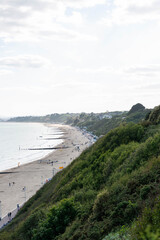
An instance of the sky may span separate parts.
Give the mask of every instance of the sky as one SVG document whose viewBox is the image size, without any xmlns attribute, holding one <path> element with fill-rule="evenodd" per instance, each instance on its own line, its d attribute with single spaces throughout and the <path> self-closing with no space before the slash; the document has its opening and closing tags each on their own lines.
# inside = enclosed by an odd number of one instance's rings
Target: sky
<svg viewBox="0 0 160 240">
<path fill-rule="evenodd" d="M 152 108 L 160 104 L 160 0 L 0 0 L 0 116 L 8 116 L 44 115 L 53 113 L 78 112 L 100 112 L 120 110 L 129 110 L 134 104 L 139 103 L 143 104 L 147 108 Z"/>
</svg>

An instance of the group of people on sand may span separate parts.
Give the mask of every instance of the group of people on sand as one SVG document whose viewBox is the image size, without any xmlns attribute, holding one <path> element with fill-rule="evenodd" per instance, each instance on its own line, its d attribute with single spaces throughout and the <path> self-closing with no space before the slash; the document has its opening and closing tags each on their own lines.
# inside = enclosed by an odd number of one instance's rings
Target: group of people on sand
<svg viewBox="0 0 160 240">
<path fill-rule="evenodd" d="M 15 182 L 10 183 L 9 181 L 9 187 L 15 184 Z"/>
</svg>

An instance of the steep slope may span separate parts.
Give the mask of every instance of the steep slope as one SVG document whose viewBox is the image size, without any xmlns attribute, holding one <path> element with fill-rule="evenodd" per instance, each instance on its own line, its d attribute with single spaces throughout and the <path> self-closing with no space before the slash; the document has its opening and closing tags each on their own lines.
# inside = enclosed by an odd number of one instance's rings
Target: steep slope
<svg viewBox="0 0 160 240">
<path fill-rule="evenodd" d="M 153 111 L 150 111 L 147 116 L 146 119 L 148 121 L 152 124 L 159 124 L 160 122 L 160 106 L 158 106 L 154 108 Z"/>
<path fill-rule="evenodd" d="M 138 104 L 133 105 L 129 112 L 122 112 L 118 114 L 113 115 L 113 117 L 108 119 L 102 119 L 88 120 L 78 123 L 75 124 L 79 126 L 80 127 L 86 127 L 87 130 L 94 133 L 96 136 L 104 135 L 116 127 L 120 126 L 120 124 L 125 123 L 133 122 L 134 123 L 138 123 L 145 119 L 146 115 L 151 112 L 150 111 L 149 109 L 145 109 L 145 108 L 142 104 L 138 103 Z"/>
<path fill-rule="evenodd" d="M 119 230 L 124 225 L 131 227 L 136 218 L 142 214 L 146 206 L 148 208 L 154 206 L 155 200 L 160 194 L 159 181 L 160 183 L 160 125 L 151 125 L 147 126 L 144 124 L 131 124 L 124 124 L 117 128 L 111 131 L 106 135 L 98 140 L 92 147 L 82 153 L 80 157 L 69 166 L 57 175 L 31 198 L 20 211 L 16 218 L 0 234 L 0 240 L 45 240 L 86 240 L 109 239 L 111 232 L 118 231 L 116 240 L 120 239 Z M 133 233 L 128 235 L 127 239 L 135 239 L 136 229 Z M 139 233 L 138 227 L 135 227 Z M 157 229 L 158 224 L 154 229 Z"/>
</svg>

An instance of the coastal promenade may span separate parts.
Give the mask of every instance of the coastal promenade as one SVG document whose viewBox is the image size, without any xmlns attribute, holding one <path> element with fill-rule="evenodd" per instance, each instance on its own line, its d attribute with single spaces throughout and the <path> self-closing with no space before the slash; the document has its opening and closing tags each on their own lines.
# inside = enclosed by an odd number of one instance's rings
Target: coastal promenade
<svg viewBox="0 0 160 240">
<path fill-rule="evenodd" d="M 0 221 L 0 229 L 1 229 L 11 222 L 14 217 L 15 217 L 19 210 L 23 205 L 23 203 L 20 207 L 13 210 L 3 217 Z"/>
</svg>

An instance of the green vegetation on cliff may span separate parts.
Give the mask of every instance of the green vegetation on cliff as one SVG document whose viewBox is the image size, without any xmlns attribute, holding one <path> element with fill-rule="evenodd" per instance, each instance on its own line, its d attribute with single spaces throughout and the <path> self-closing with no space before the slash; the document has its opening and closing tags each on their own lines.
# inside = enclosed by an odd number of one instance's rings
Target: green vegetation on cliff
<svg viewBox="0 0 160 240">
<path fill-rule="evenodd" d="M 160 106 L 158 106 L 154 108 L 154 111 L 150 111 L 147 116 L 146 119 L 148 121 L 152 124 L 159 124 L 160 122 Z"/>
<path fill-rule="evenodd" d="M 86 117 L 87 118 L 79 119 L 77 116 L 76 120 L 77 118 L 75 125 L 76 125 L 82 128 L 84 127 L 89 131 L 93 133 L 98 136 L 103 135 L 104 135 L 110 131 L 111 130 L 119 126 L 123 123 L 130 123 L 128 122 L 138 123 L 143 120 L 144 120 L 147 114 L 150 113 L 150 110 L 145 108 L 143 105 L 138 103 L 139 104 L 134 105 L 129 112 L 118 112 L 110 113 L 111 118 L 104 118 L 100 119 L 100 118 L 91 119 Z"/>
<path fill-rule="evenodd" d="M 139 104 L 136 104 L 131 108 L 129 112 L 125 111 L 123 112 L 117 111 L 113 112 L 93 113 L 70 113 L 60 114 L 56 113 L 44 116 L 36 116 L 18 117 L 9 119 L 8 121 L 19 122 L 41 122 L 60 123 L 67 124 L 80 127 L 80 128 L 84 128 L 89 131 L 98 136 L 103 135 L 104 135 L 114 128 L 119 126 L 122 123 L 128 123 L 130 122 L 137 123 L 145 119 L 147 113 L 150 113 L 150 110 L 145 108 L 142 104 L 138 103 Z"/>
<path fill-rule="evenodd" d="M 98 240 L 103 239 L 107 240 L 116 239 L 124 239 L 141 240 L 145 239 L 154 240 L 159 240 L 160 218 L 160 203 L 159 199 L 160 193 L 160 125 L 156 124 L 159 117 L 157 114 L 153 121 L 151 117 L 157 109 L 156 107 L 149 115 L 150 125 L 143 122 L 141 124 L 125 123 L 112 130 L 106 135 L 100 138 L 95 144 L 85 151 L 69 166 L 59 173 L 48 183 L 35 194 L 24 206 L 20 211 L 17 216 L 0 234 L 0 240 L 85 240 Z"/>
</svg>

